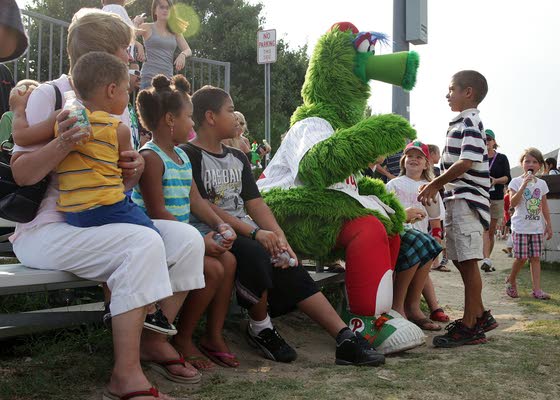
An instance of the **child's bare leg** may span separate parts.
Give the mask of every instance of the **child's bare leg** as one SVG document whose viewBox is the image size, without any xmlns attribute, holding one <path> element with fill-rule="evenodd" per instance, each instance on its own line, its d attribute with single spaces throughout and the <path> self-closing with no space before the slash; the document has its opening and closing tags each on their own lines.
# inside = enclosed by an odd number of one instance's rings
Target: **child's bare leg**
<svg viewBox="0 0 560 400">
<path fill-rule="evenodd" d="M 177 349 L 181 353 L 188 357 L 193 356 L 203 357 L 193 341 L 193 334 L 198 322 L 210 303 L 214 297 L 219 284 L 223 281 L 224 275 L 224 268 L 220 261 L 216 258 L 208 256 L 204 256 L 204 265 L 205 287 L 203 288 L 191 291 L 185 302 L 177 325 L 178 333 L 173 339 L 173 344 Z M 209 368 L 213 365 L 208 362 L 204 363 L 190 362 L 198 368 Z"/>
<path fill-rule="evenodd" d="M 530 260 L 530 266 L 532 281 L 532 285 L 533 291 L 537 291 L 541 289 L 540 281 L 542 280 L 540 279 L 541 273 L 541 268 L 540 257 L 530 257 L 529 262 Z"/>
<path fill-rule="evenodd" d="M 513 287 L 516 287 L 516 282 L 517 276 L 521 270 L 527 259 L 525 258 L 519 259 L 515 258 L 513 263 L 511 272 L 507 280 Z"/>
<path fill-rule="evenodd" d="M 166 335 L 144 329 L 142 333 L 141 342 L 141 359 L 157 362 L 161 362 L 178 359 L 179 355 L 177 351 L 168 340 Z M 158 302 L 161 309 L 164 314 L 170 322 L 174 321 L 176 316 L 184 302 L 189 291 L 175 292 L 172 296 L 164 299 Z M 177 364 L 166 366 L 170 373 L 186 377 L 192 377 L 198 375 L 198 371 L 192 366 L 188 364 L 184 365 Z"/>
<path fill-rule="evenodd" d="M 267 308 L 268 299 L 266 290 L 261 297 L 260 301 L 252 306 L 248 311 L 250 318 L 255 321 L 262 321 L 267 318 L 268 313 Z"/>
<path fill-rule="evenodd" d="M 433 283 L 429 275 L 426 278 L 425 284 L 422 293 L 430 310 L 433 311 L 440 308 L 435 291 Z"/>
<path fill-rule="evenodd" d="M 111 300 L 111 292 L 108 287 L 106 283 L 102 283 L 102 287 L 104 299 L 104 303 L 107 304 L 109 304 Z"/>
<path fill-rule="evenodd" d="M 236 260 L 232 253 L 227 252 L 218 257 L 223 267 L 224 275 L 208 308 L 207 315 L 206 335 L 200 339 L 200 343 L 210 349 L 220 352 L 230 353 L 230 351 L 223 337 L 223 325 L 228 312 L 230 302 L 235 278 L 236 264 Z M 232 366 L 238 366 L 240 361 L 223 357 L 222 361 Z"/>
<path fill-rule="evenodd" d="M 321 292 L 318 292 L 313 295 L 300 302 L 297 304 L 298 308 L 327 331 L 333 338 L 336 338 L 338 333 L 347 326 L 341 319 L 327 299 Z"/>
<path fill-rule="evenodd" d="M 420 299 L 428 277 L 430 262 L 417 269 L 417 270 L 410 284 L 405 298 L 404 307 L 407 318 L 415 320 L 422 319 L 426 317 L 420 308 Z"/>
<path fill-rule="evenodd" d="M 395 274 L 392 309 L 404 316 L 406 316 L 404 304 L 411 283 L 418 269 L 418 263 L 412 267 L 403 271 L 397 272 Z"/>
<path fill-rule="evenodd" d="M 482 283 L 477 260 L 469 260 L 458 262 L 454 260 L 454 263 L 460 271 L 465 288 L 465 303 L 463 319 L 463 324 L 469 328 L 473 328 L 477 321 L 477 317 L 481 317 L 484 311 L 484 308 L 482 300 Z"/>
</svg>

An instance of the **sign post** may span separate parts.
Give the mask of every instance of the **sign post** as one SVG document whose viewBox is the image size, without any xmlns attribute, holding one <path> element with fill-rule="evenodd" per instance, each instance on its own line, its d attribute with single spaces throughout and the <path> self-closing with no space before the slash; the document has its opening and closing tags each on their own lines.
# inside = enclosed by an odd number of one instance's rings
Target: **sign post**
<svg viewBox="0 0 560 400">
<path fill-rule="evenodd" d="M 271 78 L 270 73 L 270 64 L 276 62 L 277 58 L 276 36 L 276 32 L 275 28 L 270 30 L 258 31 L 257 36 L 257 64 L 264 64 L 265 90 L 265 139 L 270 145 L 271 141 L 271 131 L 270 120 L 271 116 L 270 97 Z"/>
</svg>

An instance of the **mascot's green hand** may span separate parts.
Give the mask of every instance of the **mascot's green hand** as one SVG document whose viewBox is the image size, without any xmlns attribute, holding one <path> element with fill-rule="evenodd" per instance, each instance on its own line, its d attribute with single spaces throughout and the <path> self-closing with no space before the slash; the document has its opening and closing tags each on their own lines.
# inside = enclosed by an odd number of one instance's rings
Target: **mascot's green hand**
<svg viewBox="0 0 560 400">
<path fill-rule="evenodd" d="M 395 233 L 400 232 L 403 230 L 406 219 L 406 213 L 404 208 L 396 196 L 392 193 L 387 192 L 385 185 L 381 180 L 364 177 L 358 183 L 358 187 L 360 195 L 375 195 L 385 204 L 392 208 L 396 213 L 389 215 L 389 217 L 393 225 L 388 229 L 389 233 Z"/>
<path fill-rule="evenodd" d="M 305 155 L 300 164 L 298 175 L 304 184 L 311 186 L 325 188 L 342 181 L 351 175 L 367 167 L 369 163 L 373 162 L 379 157 L 393 154 L 403 149 L 406 144 L 406 139 L 412 140 L 416 138 L 416 132 L 403 117 L 393 114 L 370 117 L 359 122 L 350 128 L 338 130 L 329 138 L 317 144 Z"/>
</svg>

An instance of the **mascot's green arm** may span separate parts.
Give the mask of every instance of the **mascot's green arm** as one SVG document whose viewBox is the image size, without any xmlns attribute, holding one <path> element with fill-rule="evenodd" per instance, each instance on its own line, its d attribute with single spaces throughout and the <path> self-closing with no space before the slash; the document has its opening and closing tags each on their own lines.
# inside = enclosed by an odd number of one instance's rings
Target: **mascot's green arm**
<svg viewBox="0 0 560 400">
<path fill-rule="evenodd" d="M 358 183 L 358 188 L 360 195 L 375 195 L 385 204 L 392 208 L 396 212 L 389 216 L 392 223 L 393 223 L 389 230 L 389 233 L 402 232 L 406 219 L 406 213 L 404 208 L 394 193 L 387 192 L 385 185 L 380 179 L 372 179 L 368 177 L 363 177 Z"/>
<path fill-rule="evenodd" d="M 380 156 L 394 154 L 405 147 L 407 138 L 411 140 L 415 139 L 416 133 L 407 120 L 400 116 L 392 114 L 370 117 L 359 122 L 352 127 L 336 131 L 331 137 L 317 144 L 305 155 L 300 164 L 298 174 L 303 183 L 312 187 L 325 188 L 335 183 L 342 182 L 352 174 L 366 168 L 368 164 L 374 162 Z"/>
</svg>

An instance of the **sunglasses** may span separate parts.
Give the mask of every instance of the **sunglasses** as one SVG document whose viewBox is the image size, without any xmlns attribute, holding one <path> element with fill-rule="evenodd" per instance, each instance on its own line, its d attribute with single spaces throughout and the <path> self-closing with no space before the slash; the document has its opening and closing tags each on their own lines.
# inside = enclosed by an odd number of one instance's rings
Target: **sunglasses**
<svg viewBox="0 0 560 400">
<path fill-rule="evenodd" d="M 141 72 L 138 70 L 129 69 L 128 71 L 129 75 L 134 75 L 138 77 L 142 76 L 141 75 Z"/>
</svg>

